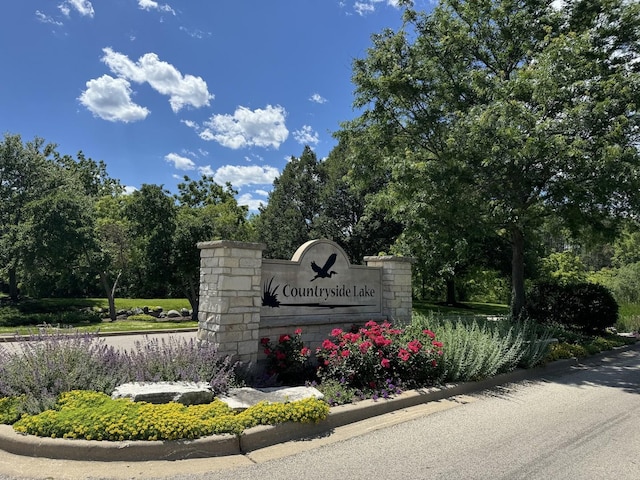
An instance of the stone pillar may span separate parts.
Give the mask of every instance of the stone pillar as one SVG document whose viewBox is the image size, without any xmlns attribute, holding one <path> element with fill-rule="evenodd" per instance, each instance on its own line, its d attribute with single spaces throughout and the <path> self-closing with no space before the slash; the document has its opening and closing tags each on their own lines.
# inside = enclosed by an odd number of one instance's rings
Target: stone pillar
<svg viewBox="0 0 640 480">
<path fill-rule="evenodd" d="M 238 242 L 222 240 L 198 243 L 200 251 L 200 294 L 198 319 L 199 323 L 198 340 L 216 343 L 220 354 L 233 356 L 237 360 L 245 363 L 256 362 L 258 353 L 261 300 L 261 277 L 263 244 Z"/>
<path fill-rule="evenodd" d="M 390 256 L 368 256 L 363 259 L 368 267 L 382 267 L 382 285 L 383 291 L 382 304 L 383 314 L 395 322 L 402 322 L 406 323 L 411 320 L 412 312 L 412 280 L 411 265 L 415 262 L 414 258 Z"/>
</svg>

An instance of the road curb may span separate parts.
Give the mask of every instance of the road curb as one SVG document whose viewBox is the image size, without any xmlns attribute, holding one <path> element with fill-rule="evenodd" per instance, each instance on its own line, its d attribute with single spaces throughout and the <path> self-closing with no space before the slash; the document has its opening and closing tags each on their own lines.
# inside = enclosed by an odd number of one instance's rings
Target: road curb
<svg viewBox="0 0 640 480">
<path fill-rule="evenodd" d="M 168 441 L 127 441 L 117 442 L 46 438 L 20 434 L 7 425 L 0 425 L 0 449 L 17 455 L 64 460 L 107 461 L 124 461 L 177 460 L 193 458 L 204 458 L 242 454 L 292 440 L 302 440 L 328 434 L 338 427 L 395 411 L 426 403 L 482 391 L 506 384 L 560 375 L 578 367 L 597 365 L 631 349 L 640 349 L 640 342 L 633 344 L 595 355 L 581 361 L 575 358 L 559 360 L 544 366 L 531 369 L 520 369 L 483 380 L 408 391 L 389 399 L 367 400 L 351 404 L 332 407 L 326 420 L 316 424 L 285 423 L 273 426 L 260 426 L 248 429 L 239 436 L 229 434 L 206 437 L 194 440 Z"/>
</svg>

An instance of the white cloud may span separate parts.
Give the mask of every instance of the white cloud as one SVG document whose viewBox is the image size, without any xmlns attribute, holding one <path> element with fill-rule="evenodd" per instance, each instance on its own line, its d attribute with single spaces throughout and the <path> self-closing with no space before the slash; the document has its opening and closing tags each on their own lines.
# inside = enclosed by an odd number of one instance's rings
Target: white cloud
<svg viewBox="0 0 640 480">
<path fill-rule="evenodd" d="M 130 186 L 124 186 L 124 193 L 125 195 L 129 195 L 138 190 L 136 187 Z"/>
<path fill-rule="evenodd" d="M 191 29 L 181 26 L 179 28 L 180 31 L 184 32 L 188 35 L 193 38 L 200 39 L 207 37 L 211 37 L 212 33 L 211 32 L 207 32 L 197 29 Z"/>
<path fill-rule="evenodd" d="M 254 194 L 260 195 L 266 197 L 269 195 L 269 192 L 265 190 L 257 189 L 259 190 L 255 190 Z"/>
<path fill-rule="evenodd" d="M 270 166 L 242 166 L 226 165 L 219 168 L 213 175 L 216 182 L 220 184 L 224 184 L 229 181 L 234 187 L 238 187 L 255 184 L 261 185 L 272 184 L 274 179 L 279 175 L 278 169 Z"/>
<path fill-rule="evenodd" d="M 369 13 L 371 13 L 375 11 L 375 6 L 371 3 L 355 2 L 354 7 L 354 9 L 359 15 L 363 16 Z"/>
<path fill-rule="evenodd" d="M 376 4 L 384 2 L 389 6 L 396 8 L 400 7 L 399 6 L 399 0 L 366 0 L 364 1 L 356 1 L 354 4 L 354 9 L 359 15 L 363 16 L 367 14 L 375 12 L 376 8 Z"/>
<path fill-rule="evenodd" d="M 309 99 L 311 101 L 315 103 L 322 104 L 327 102 L 327 100 L 319 94 L 318 93 L 314 93 Z"/>
<path fill-rule="evenodd" d="M 181 156 L 175 153 L 170 153 L 165 156 L 165 160 L 170 163 L 173 163 L 174 167 L 179 170 L 195 170 L 196 166 L 194 162 L 190 159 L 186 157 Z"/>
<path fill-rule="evenodd" d="M 63 23 L 54 19 L 53 17 L 46 15 L 38 10 L 37 9 L 35 13 L 37 18 L 41 23 L 51 24 L 57 26 L 61 26 L 64 24 Z"/>
<path fill-rule="evenodd" d="M 138 0 L 139 8 L 148 11 L 153 10 L 157 10 L 173 14 L 175 16 L 175 12 L 172 7 L 167 4 L 160 5 L 158 2 L 151 0 Z"/>
<path fill-rule="evenodd" d="M 208 92 L 207 84 L 202 78 L 191 75 L 183 75 L 172 65 L 159 59 L 155 53 L 148 53 L 139 58 L 137 62 L 133 62 L 126 56 L 107 47 L 103 49 L 104 54 L 102 61 L 109 67 L 112 72 L 120 77 L 139 83 L 147 82 L 154 89 L 160 93 L 170 97 L 169 101 L 173 111 L 177 112 L 187 105 L 197 108 L 209 105 L 209 100 L 215 97 Z"/>
<path fill-rule="evenodd" d="M 142 120 L 151 112 L 148 109 L 134 103 L 131 99 L 132 90 L 128 81 L 121 78 L 114 78 L 104 74 L 103 76 L 86 82 L 86 90 L 82 92 L 78 100 L 95 115 L 105 120 L 112 121 L 119 121 L 127 123 Z"/>
<path fill-rule="evenodd" d="M 91 2 L 87 0 L 66 0 L 57 6 L 63 14 L 68 17 L 70 14 L 71 8 L 75 9 L 80 15 L 85 16 L 94 17 L 95 13 L 94 9 Z"/>
<path fill-rule="evenodd" d="M 205 165 L 207 166 L 199 167 L 198 166 L 198 171 L 199 171 L 201 175 L 212 176 L 216 173 L 215 172 L 211 167 L 210 165 Z"/>
<path fill-rule="evenodd" d="M 242 206 L 246 205 L 250 211 L 258 212 L 260 206 L 266 204 L 266 201 L 261 200 L 253 198 L 253 197 L 250 193 L 246 193 L 237 197 L 237 203 Z"/>
<path fill-rule="evenodd" d="M 198 133 L 203 140 L 213 140 L 226 147 L 233 149 L 256 146 L 261 147 L 272 147 L 277 149 L 287 138 L 289 133 L 285 125 L 286 112 L 284 107 L 267 105 L 266 109 L 257 109 L 253 111 L 245 107 L 238 107 L 233 115 L 214 115 L 204 124 L 206 128 Z"/>
<path fill-rule="evenodd" d="M 301 130 L 297 130 L 293 132 L 293 136 L 298 143 L 305 145 L 317 144 L 319 141 L 318 133 L 314 131 L 312 127 L 307 125 L 304 125 Z"/>
</svg>

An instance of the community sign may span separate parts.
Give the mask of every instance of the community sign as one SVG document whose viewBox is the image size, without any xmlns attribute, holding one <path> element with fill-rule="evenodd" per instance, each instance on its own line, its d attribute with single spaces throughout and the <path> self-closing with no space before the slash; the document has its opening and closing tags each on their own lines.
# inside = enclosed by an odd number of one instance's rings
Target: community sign
<svg viewBox="0 0 640 480">
<path fill-rule="evenodd" d="M 370 317 L 382 315 L 382 268 L 352 265 L 340 246 L 330 240 L 312 240 L 298 248 L 291 260 L 263 260 L 262 271 L 262 299 L 261 317 L 316 316 L 340 316 L 355 315 L 360 317 L 367 313 Z"/>
</svg>

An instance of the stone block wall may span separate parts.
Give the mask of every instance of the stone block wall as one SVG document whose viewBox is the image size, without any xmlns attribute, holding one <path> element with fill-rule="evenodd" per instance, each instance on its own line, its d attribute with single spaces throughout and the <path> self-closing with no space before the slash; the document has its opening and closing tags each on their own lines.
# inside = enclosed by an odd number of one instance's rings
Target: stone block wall
<svg viewBox="0 0 640 480">
<path fill-rule="evenodd" d="M 201 255 L 200 278 L 200 300 L 198 318 L 199 325 L 198 340 L 212 342 L 218 345 L 219 352 L 224 355 L 230 355 L 246 363 L 257 361 L 259 338 L 261 295 L 261 272 L 263 244 L 226 241 L 213 241 L 198 243 Z"/>
<path fill-rule="evenodd" d="M 368 256 L 363 259 L 367 266 L 376 267 L 381 267 L 383 271 L 382 275 L 383 293 L 383 311 L 389 320 L 398 323 L 407 323 L 411 320 L 412 310 L 412 277 L 411 270 L 414 259 L 405 257 L 385 256 Z"/>
<path fill-rule="evenodd" d="M 261 319 L 262 291 L 262 253 L 265 248 L 264 244 L 227 241 L 199 242 L 201 258 L 200 273 L 200 300 L 198 318 L 199 323 L 198 340 L 216 343 L 221 355 L 229 355 L 246 364 L 255 364 L 264 357 L 260 347 L 260 339 L 267 336 L 276 342 L 281 334 L 291 334 L 298 328 L 302 329 L 303 340 L 307 346 L 315 350 L 334 328 L 348 330 L 354 325 L 361 327 L 368 320 L 383 320 L 379 318 L 347 318 L 343 315 L 325 319 L 303 317 L 282 321 L 271 319 Z M 389 256 L 364 258 L 367 266 L 382 267 L 383 309 L 383 318 L 395 322 L 407 322 L 411 320 L 412 303 L 411 272 L 412 259 Z"/>
</svg>

